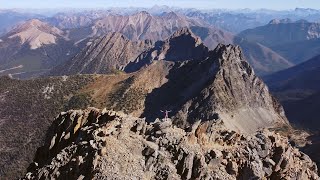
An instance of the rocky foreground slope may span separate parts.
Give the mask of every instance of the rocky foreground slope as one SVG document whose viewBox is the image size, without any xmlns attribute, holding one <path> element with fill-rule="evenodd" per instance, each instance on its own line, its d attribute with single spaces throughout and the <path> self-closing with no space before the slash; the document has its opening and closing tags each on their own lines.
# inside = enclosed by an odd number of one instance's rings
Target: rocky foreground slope
<svg viewBox="0 0 320 180">
<path fill-rule="evenodd" d="M 171 119 L 158 120 L 153 123 L 148 123 L 143 119 L 133 117 L 111 111 L 90 108 L 85 110 L 63 112 L 56 118 L 48 132 L 46 143 L 38 150 L 33 163 L 29 167 L 24 179 L 148 179 L 270 179 L 319 179 L 316 166 L 307 155 L 290 146 L 287 138 L 282 137 L 267 130 L 262 130 L 250 136 L 246 136 L 235 131 L 226 129 L 221 119 L 204 122 L 198 121 L 186 129 L 179 128 L 173 125 Z"/>
</svg>

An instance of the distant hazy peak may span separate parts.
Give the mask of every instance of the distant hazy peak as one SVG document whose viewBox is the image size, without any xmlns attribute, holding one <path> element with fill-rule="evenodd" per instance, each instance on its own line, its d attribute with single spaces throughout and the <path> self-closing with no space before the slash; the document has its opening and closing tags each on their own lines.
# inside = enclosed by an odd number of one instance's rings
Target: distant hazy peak
<svg viewBox="0 0 320 180">
<path fill-rule="evenodd" d="M 285 19 L 274 19 L 269 22 L 269 24 L 281 24 L 292 23 L 293 21 L 291 19 L 287 18 Z"/>
<path fill-rule="evenodd" d="M 295 21 L 295 23 L 310 23 L 310 22 L 304 19 L 300 19 L 300 20 Z"/>
<path fill-rule="evenodd" d="M 145 11 L 142 11 L 138 12 L 132 15 L 135 16 L 152 16 L 149 12 Z"/>
<path fill-rule="evenodd" d="M 172 12 L 165 12 L 161 15 L 164 17 L 169 18 L 179 18 L 179 16 L 176 12 L 170 11 Z"/>
<path fill-rule="evenodd" d="M 292 19 L 287 18 L 285 19 L 274 19 L 269 22 L 269 24 L 284 24 L 295 23 L 299 24 L 308 23 L 312 23 L 304 19 L 302 19 L 295 21 L 290 20 Z"/>
<path fill-rule="evenodd" d="M 51 31 L 58 34 L 59 33 L 63 34 L 62 33 L 62 31 L 55 27 L 49 24 L 38 19 L 31 19 L 21 24 L 16 26 L 11 32 L 19 32 L 32 28 L 36 28 L 42 31 Z"/>
<path fill-rule="evenodd" d="M 22 44 L 28 43 L 29 44 L 31 49 L 36 49 L 42 46 L 42 45 L 55 44 L 58 37 L 62 37 L 63 35 L 63 31 L 55 27 L 48 24 L 37 19 L 32 19 L 18 26 L 8 33 L 7 36 L 10 39 L 15 38 L 19 38 Z"/>
<path fill-rule="evenodd" d="M 28 21 L 24 24 L 37 27 L 48 24 L 41 21 L 38 19 L 32 19 Z"/>
</svg>

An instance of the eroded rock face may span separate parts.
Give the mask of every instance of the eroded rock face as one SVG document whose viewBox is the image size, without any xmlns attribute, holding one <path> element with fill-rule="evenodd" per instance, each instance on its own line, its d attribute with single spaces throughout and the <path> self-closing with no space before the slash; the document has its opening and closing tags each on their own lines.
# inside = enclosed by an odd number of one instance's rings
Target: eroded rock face
<svg viewBox="0 0 320 180">
<path fill-rule="evenodd" d="M 208 74 L 202 78 L 208 77 L 207 84 L 201 91 L 201 92 L 185 103 L 179 112 L 181 119 L 186 118 L 188 122 L 192 123 L 195 119 L 208 120 L 217 119 L 219 115 L 225 122 L 227 127 L 234 130 L 236 129 L 245 132 L 253 132 L 262 127 L 267 127 L 275 123 L 287 123 L 287 121 L 282 107 L 269 92 L 268 88 L 261 79 L 256 76 L 253 70 L 248 63 L 244 59 L 240 47 L 231 45 L 224 45 L 220 44 L 214 51 L 210 52 L 209 57 L 204 63 L 206 63 L 204 71 Z"/>
<path fill-rule="evenodd" d="M 198 121 L 186 130 L 173 126 L 171 120 L 157 120 L 153 123 L 147 123 L 142 119 L 111 111 L 90 108 L 86 110 L 70 111 L 60 114 L 56 119 L 50 129 L 44 146 L 39 148 L 34 161 L 30 166 L 24 179 L 137 179 L 240 179 L 260 179 L 264 178 L 279 179 L 319 179 L 316 166 L 307 155 L 290 146 L 287 139 L 266 130 L 262 130 L 251 136 L 246 136 L 237 132 L 226 129 L 221 120 L 204 122 Z"/>
<path fill-rule="evenodd" d="M 126 65 L 130 62 L 135 60 L 140 54 L 153 46 L 153 42 L 148 40 L 142 41 L 131 41 L 123 35 L 119 33 L 113 32 L 107 34 L 98 38 L 95 38 L 89 41 L 84 49 L 74 57 L 66 62 L 54 68 L 50 73 L 50 75 L 62 75 L 85 74 L 107 74 L 114 73 L 120 70 L 123 70 Z"/>
</svg>

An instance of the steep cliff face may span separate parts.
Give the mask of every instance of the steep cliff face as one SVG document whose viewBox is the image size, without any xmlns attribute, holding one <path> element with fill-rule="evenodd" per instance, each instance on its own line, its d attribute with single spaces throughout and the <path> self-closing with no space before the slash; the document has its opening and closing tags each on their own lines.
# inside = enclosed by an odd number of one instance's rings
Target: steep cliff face
<svg viewBox="0 0 320 180">
<path fill-rule="evenodd" d="M 135 116 L 146 117 L 148 121 L 152 121 L 161 115 L 160 110 L 172 110 L 170 114 L 173 118 L 175 124 L 182 127 L 191 124 L 198 119 L 210 121 L 222 116 L 228 128 L 235 130 L 239 130 L 246 133 L 251 133 L 263 127 L 282 125 L 287 123 L 282 107 L 270 93 L 267 87 L 255 74 L 247 62 L 243 59 L 241 50 L 238 46 L 228 45 L 220 45 L 213 51 L 207 52 L 205 48 L 199 48 L 203 58 L 187 60 L 181 59 L 181 61 L 172 59 L 161 60 L 157 59 L 148 61 L 143 65 L 138 62 L 134 73 L 129 77 L 116 84 L 114 89 L 105 94 L 106 103 L 108 108 L 129 113 L 133 113 Z M 192 42 L 190 46 L 196 46 Z M 110 84 L 107 80 L 104 84 Z M 174 48 L 177 46 L 173 46 L 169 48 Z M 86 92 L 90 93 L 90 89 Z M 192 50 L 196 52 L 199 50 Z"/>
<path fill-rule="evenodd" d="M 153 123 L 146 123 L 144 119 L 136 118 L 111 111 L 95 109 L 91 108 L 83 111 L 70 111 L 62 113 L 55 119 L 48 133 L 46 143 L 38 150 L 33 163 L 29 167 L 24 179 L 101 179 L 105 178 L 128 179 L 140 178 L 145 179 L 259 179 L 267 178 L 274 179 L 285 179 L 289 178 L 300 179 L 318 179 L 317 166 L 311 161 L 309 157 L 289 145 L 287 139 L 266 130 L 262 130 L 254 135 L 248 136 L 226 129 L 221 121 L 204 122 L 199 121 L 188 129 L 183 129 L 173 126 L 170 119 L 158 120 Z"/>
<path fill-rule="evenodd" d="M 236 129 L 248 132 L 257 130 L 261 127 L 271 126 L 275 123 L 287 123 L 287 121 L 282 107 L 269 92 L 268 87 L 255 74 L 253 70 L 248 63 L 244 59 L 240 47 L 231 45 L 220 45 L 212 52 L 210 52 L 209 58 L 201 63 L 206 63 L 202 72 L 206 72 L 201 79 L 207 78 L 207 84 L 201 91 L 201 92 L 191 99 L 187 101 L 179 112 L 182 116 L 187 115 L 188 122 L 192 122 L 195 118 L 211 120 L 221 116 L 225 121 L 227 128 Z"/>
<path fill-rule="evenodd" d="M 212 120 L 218 116 L 223 116 L 229 128 L 235 129 L 250 133 L 260 128 L 277 124 L 287 123 L 282 107 L 270 94 L 267 87 L 255 74 L 251 66 L 247 63 L 239 46 L 219 44 L 214 51 L 209 51 L 207 47 L 203 45 L 202 41 L 187 28 L 182 28 L 165 41 L 158 41 L 150 48 L 150 44 L 143 42 L 131 42 L 119 33 L 113 33 L 95 41 L 85 50 L 68 63 L 60 66 L 65 72 L 58 68 L 57 72 L 61 72 L 69 74 L 82 73 L 111 73 L 117 70 L 123 70 L 128 73 L 133 73 L 131 77 L 119 83 L 120 90 L 106 97 L 108 108 L 122 110 L 128 113 L 133 113 L 137 116 L 146 117 L 149 122 L 160 116 L 161 109 L 172 109 L 171 115 L 179 119 L 178 124 L 183 126 L 193 122 L 197 118 L 204 120 Z M 160 73 L 150 73 L 156 70 Z M 119 49 L 123 49 L 120 54 Z M 133 56 L 137 59 L 132 60 Z"/>
</svg>

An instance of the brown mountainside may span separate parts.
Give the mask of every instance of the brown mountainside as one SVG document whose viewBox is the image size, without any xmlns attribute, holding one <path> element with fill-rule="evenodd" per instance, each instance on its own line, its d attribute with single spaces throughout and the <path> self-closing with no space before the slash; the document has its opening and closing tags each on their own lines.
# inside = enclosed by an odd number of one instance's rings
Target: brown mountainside
<svg viewBox="0 0 320 180">
<path fill-rule="evenodd" d="M 162 16 L 153 16 L 147 12 L 143 11 L 132 15 L 128 15 L 124 16 L 120 15 L 110 15 L 98 21 L 91 27 L 92 31 L 92 35 L 96 36 L 98 35 L 102 35 L 109 32 L 119 32 L 123 34 L 130 39 L 135 41 L 149 39 L 154 41 L 161 40 L 165 39 L 171 36 L 171 34 L 181 28 L 193 26 L 202 26 L 206 24 L 204 22 L 188 18 L 182 15 L 179 15 L 173 12 L 166 14 Z"/>
<path fill-rule="evenodd" d="M 152 42 L 147 40 L 143 41 L 139 41 L 133 42 L 128 39 L 120 33 L 109 33 L 106 35 L 89 41 L 87 47 L 71 59 L 54 68 L 50 73 L 52 75 L 61 75 L 84 74 L 106 74 L 115 72 L 119 70 L 123 70 L 128 63 L 134 60 L 144 51 L 153 46 Z"/>
</svg>

